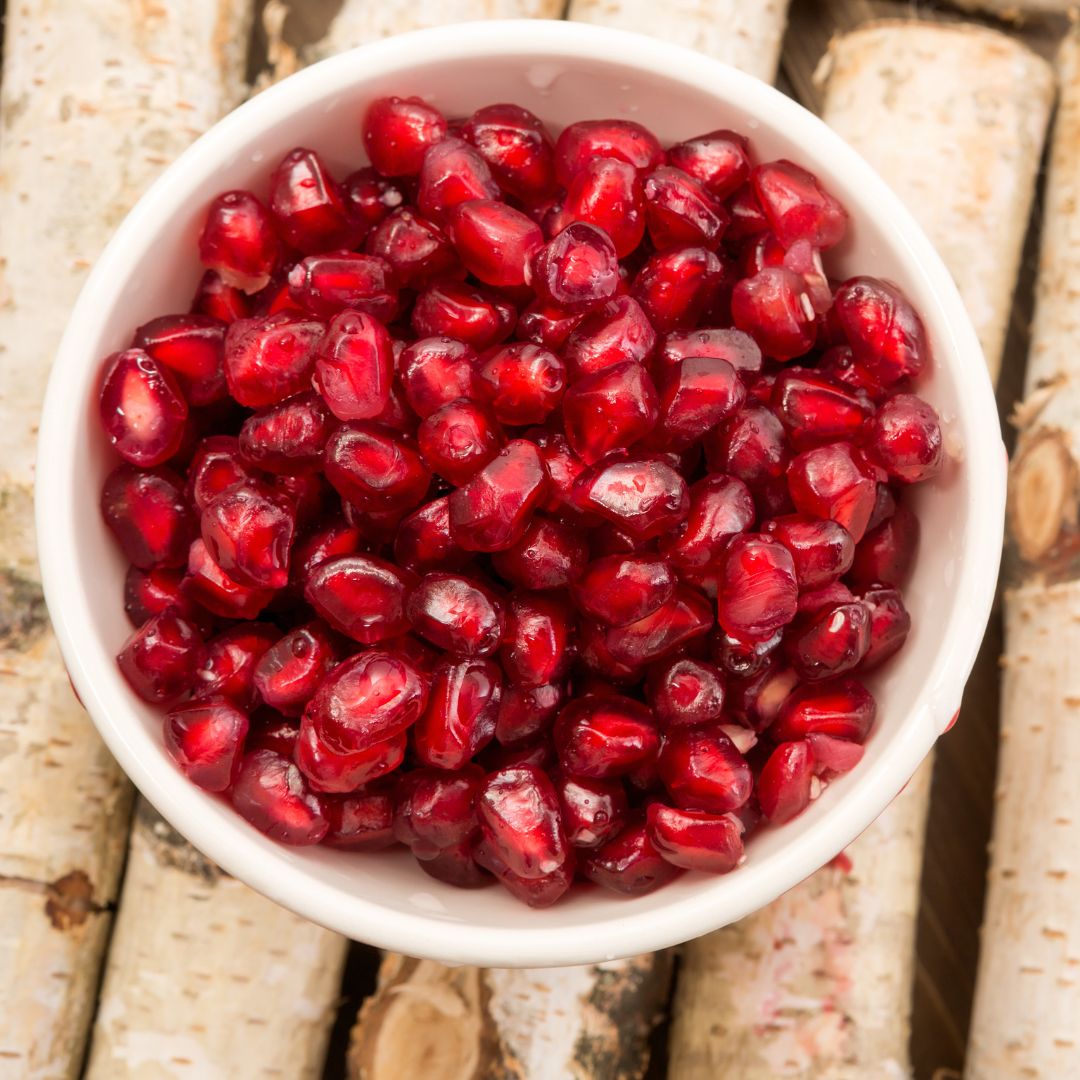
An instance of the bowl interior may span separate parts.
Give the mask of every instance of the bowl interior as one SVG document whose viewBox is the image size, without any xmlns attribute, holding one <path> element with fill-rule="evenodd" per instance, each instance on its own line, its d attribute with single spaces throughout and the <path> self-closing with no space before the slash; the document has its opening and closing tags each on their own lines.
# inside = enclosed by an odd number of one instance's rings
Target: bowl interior
<svg viewBox="0 0 1080 1080">
<path fill-rule="evenodd" d="M 730 921 L 767 902 L 829 859 L 867 825 L 901 787 L 955 711 L 986 618 L 1000 538 L 1002 455 L 997 421 L 977 346 L 947 274 L 884 185 L 818 121 L 770 89 L 701 56 L 643 38 L 580 27 L 488 24 L 409 36 L 333 59 L 264 94 L 222 123 L 173 167 L 124 224 L 87 285 L 56 363 L 43 434 L 39 518 L 48 597 L 65 656 L 80 693 L 120 762 L 155 805 L 178 829 L 232 873 L 308 917 L 365 941 L 446 960 L 511 964 L 580 963 L 671 944 Z M 912 636 L 900 657 L 872 681 L 880 717 L 861 767 L 837 782 L 796 822 L 753 839 L 745 866 L 725 879 L 689 874 L 655 894 L 629 902 L 588 888 L 546 912 L 529 911 L 497 888 L 462 892 L 429 879 L 406 854 L 352 855 L 317 849 L 287 849 L 265 839 L 221 802 L 195 789 L 176 771 L 161 748 L 159 712 L 136 700 L 117 675 L 112 657 L 131 630 L 122 608 L 123 563 L 97 512 L 101 481 L 114 462 L 95 423 L 96 390 L 100 358 L 127 345 L 135 326 L 157 314 L 186 309 L 200 272 L 193 253 L 206 204 L 220 190 L 248 186 L 263 194 L 272 165 L 296 144 L 314 147 L 342 174 L 363 163 L 358 121 L 367 102 L 381 94 L 420 95 L 454 117 L 496 100 L 519 102 L 558 129 L 574 119 L 625 116 L 651 127 L 666 143 L 721 127 L 749 134 L 759 160 L 788 156 L 812 169 L 845 202 L 853 217 L 848 241 L 828 259 L 832 276 L 868 271 L 899 283 L 924 314 L 936 357 L 931 374 L 919 389 L 942 413 L 955 456 L 968 459 L 917 495 L 924 536 L 918 566 L 906 594 L 913 618 Z"/>
</svg>

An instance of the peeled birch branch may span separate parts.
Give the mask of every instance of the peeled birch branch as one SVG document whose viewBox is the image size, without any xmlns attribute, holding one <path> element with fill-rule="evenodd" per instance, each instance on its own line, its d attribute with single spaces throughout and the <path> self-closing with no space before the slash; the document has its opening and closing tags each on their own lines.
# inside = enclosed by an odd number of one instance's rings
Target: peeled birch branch
<svg viewBox="0 0 1080 1080">
<path fill-rule="evenodd" d="M 669 1076 L 674 1080 L 707 1080 L 733 1074 L 744 1080 L 772 1080 L 775 1076 L 861 1080 L 909 1076 L 908 1049 L 913 948 L 931 764 L 928 760 L 904 792 L 848 850 L 850 863 L 827 867 L 758 914 L 688 946 L 675 1000 Z M 954 274 L 984 348 L 990 370 L 996 376 L 1053 90 L 1053 75 L 1046 63 L 1008 36 L 980 28 L 913 22 L 874 24 L 842 37 L 832 46 L 824 118 L 866 156 L 909 205 Z"/>
<path fill-rule="evenodd" d="M 991 865 L 966 1075 L 973 1080 L 992 1080 L 1006 1076 L 1048 1080 L 1080 1074 L 1080 923 L 1080 807 L 1075 776 L 1080 753 L 1080 595 L 1078 520 L 1080 516 L 1080 361 L 1076 355 L 1080 324 L 1080 211 L 1080 41 L 1074 32 L 1064 43 L 1058 62 L 1062 93 L 1052 145 L 1042 227 L 1040 268 L 1024 404 L 1018 409 L 1019 437 L 1010 474 L 1009 538 L 1019 557 L 1020 586 L 1005 595 L 1005 648 L 1000 743 Z"/>
<path fill-rule="evenodd" d="M 571 0 L 567 17 L 571 20 L 598 24 L 644 33 L 695 49 L 740 68 L 768 82 L 774 81 L 779 60 L 781 42 L 786 24 L 788 0 L 756 0 L 752 4 L 733 0 L 672 0 L 662 4 L 652 0 Z"/>
<path fill-rule="evenodd" d="M 37 418 L 52 355 L 86 271 L 128 207 L 160 170 L 241 95 L 251 0 L 196 3 L 162 0 L 138 8 L 119 0 L 51 0 L 47 3 L 11 5 L 7 12 L 0 114 L 4 135 L 0 158 L 0 295 L 0 378 L 4 391 L 0 404 L 0 671 L 0 972 L 0 1073 L 26 1080 L 78 1076 L 126 840 L 131 791 L 72 694 L 47 619 L 39 583 L 32 517 L 32 490 Z"/>
</svg>

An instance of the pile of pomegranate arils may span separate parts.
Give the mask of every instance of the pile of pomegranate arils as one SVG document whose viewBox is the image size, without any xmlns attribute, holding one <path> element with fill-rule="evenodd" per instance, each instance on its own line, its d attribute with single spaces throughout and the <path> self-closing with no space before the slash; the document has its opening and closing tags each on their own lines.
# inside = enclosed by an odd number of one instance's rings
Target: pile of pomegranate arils
<svg viewBox="0 0 1080 1080">
<path fill-rule="evenodd" d="M 664 149 L 651 132 L 627 119 L 575 122 L 555 140 L 533 113 L 504 103 L 451 122 L 419 99 L 383 98 L 369 107 L 361 130 L 370 165 L 339 181 L 314 151 L 296 148 L 271 173 L 267 199 L 231 190 L 212 202 L 198 246 L 205 272 L 190 313 L 164 315 L 137 329 L 131 348 L 107 358 L 100 400 L 102 425 L 123 462 L 105 481 L 102 511 L 129 563 L 125 608 L 137 627 L 117 659 L 134 692 L 163 707 L 166 748 L 195 785 L 224 795 L 255 828 L 284 843 L 370 851 L 404 843 L 431 876 L 464 887 L 497 880 L 528 905 L 551 905 L 579 878 L 634 896 L 664 885 L 684 868 L 725 873 L 741 862 L 748 832 L 795 818 L 830 779 L 857 765 L 876 705 L 859 678 L 897 652 L 911 625 L 901 594 L 919 531 L 902 492 L 940 470 L 943 444 L 935 410 L 907 390 L 929 360 L 921 319 L 897 288 L 871 277 L 828 281 L 819 256 L 845 236 L 847 213 L 810 173 L 786 160 L 754 165 L 746 138 L 719 130 Z"/>
</svg>

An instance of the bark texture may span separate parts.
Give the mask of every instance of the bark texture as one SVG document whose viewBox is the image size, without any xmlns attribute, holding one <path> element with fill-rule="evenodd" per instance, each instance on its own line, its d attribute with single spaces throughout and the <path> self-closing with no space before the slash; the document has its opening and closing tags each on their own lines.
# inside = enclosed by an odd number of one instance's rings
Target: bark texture
<svg viewBox="0 0 1080 1080">
<path fill-rule="evenodd" d="M 7 6 L 0 112 L 0 506 L 0 860 L 0 1076 L 31 1080 L 78 1075 L 123 854 L 130 801 L 128 786 L 72 694 L 47 619 L 39 583 L 32 515 L 33 460 L 39 407 L 53 352 L 86 271 L 129 206 L 160 170 L 240 96 L 251 6 L 248 0 L 166 0 L 133 4 L 116 0 L 40 0 Z"/>
<path fill-rule="evenodd" d="M 1080 577 L 1077 519 L 1080 508 L 1080 364 L 1076 348 L 1080 315 L 1080 83 L 1080 42 L 1073 32 L 1060 54 L 1061 97 L 1052 145 L 1042 231 L 1040 265 L 1025 400 L 1017 415 L 1020 431 L 1010 476 L 1009 529 L 1020 585 L 1006 594 L 1005 650 L 996 807 L 987 903 L 966 1074 L 972 1080 L 1012 1077 L 1047 1080 L 1080 1074 L 1080 923 L 1080 806 L 1075 775 L 1080 753 Z"/>
<path fill-rule="evenodd" d="M 889 1080 L 910 1075 L 908 1052 L 915 925 L 931 766 L 928 760 L 904 792 L 848 851 L 851 867 L 841 858 L 758 914 L 687 946 L 673 1012 L 671 1080 L 706 1080 L 729 1075 L 751 1080 L 791 1077 L 839 1080 Z M 954 274 L 995 376 L 1053 91 L 1050 67 L 1023 46 L 1000 33 L 973 28 L 900 21 L 873 25 L 838 38 L 830 53 L 824 118 L 868 158 L 912 209 Z"/>
</svg>

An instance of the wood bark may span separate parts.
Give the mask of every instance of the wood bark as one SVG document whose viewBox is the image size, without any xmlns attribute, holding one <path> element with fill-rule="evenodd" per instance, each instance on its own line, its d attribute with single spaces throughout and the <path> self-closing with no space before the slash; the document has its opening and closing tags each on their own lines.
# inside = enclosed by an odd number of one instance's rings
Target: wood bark
<svg viewBox="0 0 1080 1080">
<path fill-rule="evenodd" d="M 322 1075 L 328 1031 L 334 1014 L 345 956 L 342 939 L 298 917 L 232 879 L 195 851 L 141 799 L 136 812 L 118 918 L 109 953 L 85 1080 L 232 1080 L 237 1077 L 312 1080 Z"/>
<path fill-rule="evenodd" d="M 71 692 L 46 615 L 39 582 L 32 517 L 32 489 L 37 417 L 50 361 L 86 271 L 128 207 L 160 169 L 240 96 L 251 7 L 249 0 L 159 1 L 132 5 L 121 0 L 43 0 L 8 5 L 0 109 L 0 386 L 0 673 L 0 1064 L 0 1076 L 30 1080 L 78 1075 L 122 860 L 130 805 L 129 788 Z"/>
<path fill-rule="evenodd" d="M 669 1076 L 674 1080 L 702 1080 L 734 1075 L 743 1080 L 828 1076 L 832 1080 L 884 1080 L 910 1075 L 908 1044 L 915 924 L 931 765 L 928 760 L 905 791 L 850 848 L 845 859 L 826 868 L 758 914 L 688 946 L 676 990 Z M 968 26 L 891 22 L 869 26 L 836 40 L 829 57 L 824 117 L 876 167 L 911 208 L 953 272 L 995 376 L 1053 92 L 1053 76 L 1046 62 L 1003 34 Z"/>
<path fill-rule="evenodd" d="M 1043 216 L 1039 276 L 1024 404 L 1018 410 L 1019 437 L 1010 473 L 1009 535 L 1018 587 L 1006 593 L 1005 647 L 998 782 L 987 903 L 966 1074 L 972 1080 L 992 1080 L 1004 1076 L 1047 1080 L 1080 1074 L 1080 807 L 1074 765 L 1080 757 L 1080 548 L 1080 363 L 1075 352 L 1080 316 L 1080 45 L 1074 32 L 1062 47 L 1059 69 L 1062 92 L 1053 138 Z"/>
<path fill-rule="evenodd" d="M 671 0 L 664 4 L 652 0 L 570 0 L 568 19 L 599 24 L 648 34 L 693 48 L 740 68 L 768 82 L 775 79 L 789 0 L 756 0 L 752 4 L 736 0 Z"/>
</svg>

